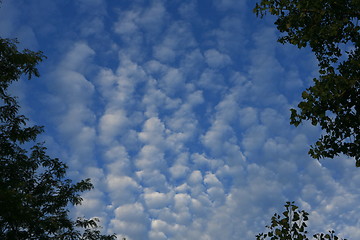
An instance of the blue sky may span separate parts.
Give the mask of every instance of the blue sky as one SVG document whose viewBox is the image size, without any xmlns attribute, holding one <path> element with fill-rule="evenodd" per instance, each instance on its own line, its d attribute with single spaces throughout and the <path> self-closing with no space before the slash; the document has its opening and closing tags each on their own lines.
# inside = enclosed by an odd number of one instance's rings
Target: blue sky
<svg viewBox="0 0 360 240">
<path fill-rule="evenodd" d="M 359 170 L 354 167 L 354 160 L 343 157 L 319 162 L 308 157 L 307 150 L 322 131 L 306 123 L 296 128 L 289 125 L 289 109 L 296 106 L 302 92 L 317 74 L 317 64 L 311 52 L 275 42 L 278 34 L 272 23 L 273 18 L 257 19 L 252 10 L 256 1 L 216 0 L 127 0 L 111 1 L 99 0 L 47 1 L 4 0 L 0 12 L 0 37 L 18 37 L 22 47 L 43 51 L 48 58 L 40 65 L 41 77 L 30 81 L 22 81 L 12 87 L 19 97 L 23 111 L 34 124 L 45 125 L 45 132 L 39 140 L 45 141 L 51 155 L 69 164 L 69 177 L 78 180 L 91 177 L 96 189 L 85 194 L 83 205 L 72 210 L 73 216 L 100 217 L 105 232 L 126 236 L 129 240 L 196 239 L 204 240 L 221 239 L 255 239 L 256 234 L 263 231 L 273 213 L 282 211 L 285 201 L 293 201 L 310 213 L 310 227 L 313 232 L 334 229 L 349 239 L 360 239 L 359 224 Z"/>
</svg>

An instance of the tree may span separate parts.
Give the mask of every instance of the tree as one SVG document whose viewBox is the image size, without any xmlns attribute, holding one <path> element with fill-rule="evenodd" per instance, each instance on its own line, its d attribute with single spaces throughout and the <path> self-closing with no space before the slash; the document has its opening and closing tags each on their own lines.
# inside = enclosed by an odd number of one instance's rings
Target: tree
<svg viewBox="0 0 360 240">
<path fill-rule="evenodd" d="M 300 211 L 298 207 L 292 202 L 287 202 L 285 205 L 285 210 L 282 217 L 276 213 L 274 215 L 271 219 L 271 225 L 265 227 L 269 228 L 268 232 L 256 235 L 256 240 L 264 240 L 268 239 L 275 240 L 310 240 L 306 235 L 307 234 L 306 227 L 307 227 L 306 223 L 309 215 L 306 211 L 302 210 Z M 341 238 L 337 237 L 334 231 L 329 231 L 329 234 L 319 233 L 312 236 L 318 240 L 341 240 Z"/>
<path fill-rule="evenodd" d="M 263 17 L 267 12 L 278 17 L 274 23 L 282 34 L 278 40 L 281 44 L 289 43 L 301 48 L 308 46 L 314 53 L 318 61 L 320 77 L 313 79 L 313 84 L 302 93 L 303 100 L 298 104 L 298 110 L 291 109 L 291 124 L 297 126 L 305 120 L 309 120 L 314 125 L 319 125 L 325 132 L 309 150 L 309 154 L 315 159 L 332 158 L 340 154 L 344 154 L 350 157 L 354 157 L 356 161 L 356 166 L 360 166 L 360 48 L 360 27 L 358 23 L 360 14 L 360 0 L 261 0 L 253 10 L 258 16 Z"/>
<path fill-rule="evenodd" d="M 98 218 L 87 219 L 83 218 L 78 218 L 75 224 L 76 224 L 77 227 L 83 228 L 85 229 L 82 235 L 79 235 L 79 239 L 82 240 L 114 240 L 117 238 L 115 234 L 109 235 L 102 235 L 99 229 L 100 228 L 98 224 L 99 220 Z M 127 240 L 124 237 L 123 240 Z"/>
<path fill-rule="evenodd" d="M 71 180 L 65 178 L 67 166 L 58 159 L 49 157 L 46 153 L 46 148 L 40 143 L 34 143 L 39 133 L 43 132 L 43 128 L 38 126 L 26 126 L 28 119 L 19 113 L 19 105 L 16 98 L 9 93 L 9 87 L 11 83 L 20 79 L 24 75 L 29 79 L 34 76 L 38 77 L 39 73 L 36 67 L 44 58 L 43 53 L 28 50 L 18 51 L 15 40 L 0 38 L 0 171 L 0 239 L 8 240 L 30 239 L 116 239 L 116 235 L 103 236 L 95 229 L 87 228 L 82 235 L 78 229 L 79 222 L 74 222 L 68 215 L 68 204 L 78 205 L 83 201 L 79 193 L 92 189 L 93 186 L 88 179 L 73 184 Z M 98 227 L 94 224 L 89 227 Z"/>
</svg>

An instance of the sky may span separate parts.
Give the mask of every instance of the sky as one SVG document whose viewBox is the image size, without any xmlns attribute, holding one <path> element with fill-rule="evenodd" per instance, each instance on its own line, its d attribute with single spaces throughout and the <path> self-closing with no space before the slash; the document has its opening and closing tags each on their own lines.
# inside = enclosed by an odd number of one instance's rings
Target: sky
<svg viewBox="0 0 360 240">
<path fill-rule="evenodd" d="M 341 156 L 335 159 L 313 160 L 307 154 L 309 147 L 321 133 L 320 129 L 305 123 L 296 128 L 289 124 L 290 108 L 294 108 L 301 99 L 301 92 L 306 89 L 317 74 L 317 63 L 311 51 L 276 42 L 279 34 L 273 24 L 274 17 L 257 18 L 252 11 L 256 1 L 245 0 L 89 0 L 3 0 L 0 10 L 0 37 L 18 38 L 21 48 L 43 51 L 48 58 L 38 66 L 42 77 L 13 84 L 12 92 L 19 97 L 23 113 L 29 117 L 31 124 L 45 125 L 45 133 L 39 137 L 39 141 L 45 141 L 50 155 L 59 158 L 69 166 L 68 177 L 76 181 L 90 177 L 96 189 L 83 194 L 83 204 L 70 212 L 75 217 L 100 217 L 103 233 L 115 233 L 130 240 L 176 240 L 255 239 L 255 235 L 264 230 L 274 212 L 282 213 L 285 201 L 293 201 L 310 214 L 309 233 L 324 232 L 333 228 L 341 236 L 350 239 L 360 239 L 360 194 L 360 176 L 354 160 Z"/>
</svg>

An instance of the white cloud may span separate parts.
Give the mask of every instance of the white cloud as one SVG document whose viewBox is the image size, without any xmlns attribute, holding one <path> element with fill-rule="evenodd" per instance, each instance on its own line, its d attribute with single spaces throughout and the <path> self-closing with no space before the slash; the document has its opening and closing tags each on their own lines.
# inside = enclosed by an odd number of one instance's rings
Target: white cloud
<svg viewBox="0 0 360 240">
<path fill-rule="evenodd" d="M 258 114 L 257 109 L 256 109 L 252 107 L 244 107 L 246 108 L 241 108 L 239 111 L 239 123 L 241 127 L 246 128 L 250 127 L 252 125 L 257 125 L 259 120 L 258 119 Z"/>
<path fill-rule="evenodd" d="M 81 204 L 75 207 L 75 212 L 71 214 L 74 218 L 81 217 L 89 218 L 93 217 L 97 217 L 101 218 L 106 217 L 105 211 L 106 211 L 104 203 L 104 192 L 100 190 L 105 188 L 103 181 L 104 177 L 105 177 L 103 169 L 96 167 L 89 166 L 84 168 L 84 173 L 83 178 L 91 178 L 91 183 L 94 185 L 94 189 L 91 191 L 82 193 L 81 196 L 83 200 Z"/>
<path fill-rule="evenodd" d="M 224 164 L 222 160 L 221 159 L 209 158 L 207 157 L 203 154 L 194 153 L 191 157 L 193 162 L 194 162 L 196 167 L 203 169 L 210 170 L 214 171 L 220 167 Z"/>
<path fill-rule="evenodd" d="M 253 84 L 252 92 L 258 96 L 263 96 L 257 100 L 261 101 L 265 101 L 268 103 L 272 102 L 275 103 L 280 99 L 278 99 L 279 93 L 278 94 L 279 85 L 276 81 L 272 81 L 269 79 L 277 79 L 281 76 L 283 76 L 284 68 L 276 57 L 276 40 L 275 29 L 269 27 L 261 29 L 254 34 L 253 38 L 256 48 L 251 51 L 251 66 L 249 70 L 249 76 Z"/>
<path fill-rule="evenodd" d="M 145 115 L 150 118 L 154 117 L 158 117 L 158 113 L 160 109 L 166 109 L 170 110 L 175 109 L 180 105 L 181 101 L 180 99 L 172 99 L 167 96 L 164 92 L 159 89 L 157 89 L 153 86 L 151 86 L 146 93 L 143 98 L 143 102 L 146 106 L 146 108 Z"/>
<path fill-rule="evenodd" d="M 225 164 L 236 168 L 244 164 L 245 157 L 239 145 L 240 140 L 238 138 L 235 131 L 239 117 L 239 111 L 240 107 L 238 102 L 241 97 L 236 89 L 231 89 L 228 94 L 224 95 L 221 101 L 216 105 L 211 125 L 205 134 L 201 136 L 202 142 L 211 154 L 216 157 L 213 162 L 218 162 L 218 168 Z"/>
<path fill-rule="evenodd" d="M 100 129 L 100 138 L 104 143 L 108 143 L 112 141 L 117 135 L 125 133 L 124 132 L 126 127 L 128 127 L 130 123 L 128 117 L 127 119 L 126 113 L 122 110 L 117 110 L 106 113 L 101 117 L 99 125 Z"/>
<path fill-rule="evenodd" d="M 162 26 L 166 23 L 166 10 L 164 6 L 164 2 L 160 0 L 156 0 L 151 2 L 151 6 L 147 8 L 144 8 L 141 15 L 138 19 L 139 24 L 147 31 L 152 35 L 155 33 L 159 34 L 162 30 Z"/>
<path fill-rule="evenodd" d="M 207 192 L 210 197 L 211 201 L 213 202 L 214 206 L 218 206 L 216 207 L 222 206 L 225 200 L 225 193 L 222 187 L 212 187 L 207 189 Z"/>
<path fill-rule="evenodd" d="M 160 119 L 154 117 L 145 121 L 143 128 L 143 131 L 139 133 L 139 139 L 146 143 L 157 146 L 163 146 L 164 140 L 165 128 L 164 124 L 160 121 Z"/>
<path fill-rule="evenodd" d="M 188 194 L 184 193 L 179 193 L 175 195 L 174 198 L 175 203 L 174 204 L 174 210 L 178 212 L 187 212 L 188 210 L 188 208 L 191 203 L 191 198 Z"/>
<path fill-rule="evenodd" d="M 205 65 L 204 58 L 203 54 L 201 53 L 200 49 L 196 48 L 194 50 L 190 50 L 184 53 L 183 57 L 180 61 L 181 67 L 181 69 L 185 75 L 192 79 L 194 76 L 198 76 L 198 75 L 202 70 Z"/>
<path fill-rule="evenodd" d="M 152 191 L 164 192 L 168 192 L 171 187 L 167 180 L 166 176 L 165 176 L 161 171 L 152 169 L 146 170 L 148 169 L 144 170 L 136 171 L 136 175 L 139 180 L 139 181 L 144 188 L 148 188 L 154 190 Z"/>
<path fill-rule="evenodd" d="M 91 100 L 94 93 L 94 86 L 85 76 L 86 72 L 91 68 L 91 57 L 95 53 L 85 42 L 75 42 L 69 50 L 65 53 L 63 58 L 55 70 L 47 76 L 51 81 L 45 82 L 53 95 L 46 99 L 46 107 L 50 108 L 51 116 L 51 120 L 57 123 L 57 130 L 70 145 L 71 152 L 69 153 L 71 160 L 71 166 L 82 171 L 80 167 L 85 158 L 90 165 L 94 160 L 92 156 L 96 135 L 96 131 L 94 125 L 96 119 L 94 113 L 90 107 Z"/>
<path fill-rule="evenodd" d="M 186 227 L 183 226 L 179 224 L 170 224 L 164 221 L 160 220 L 153 220 L 151 225 L 152 229 L 151 235 L 149 236 L 153 237 L 149 239 L 156 239 L 158 238 L 154 238 L 159 236 L 162 237 L 166 237 L 166 239 L 177 238 L 178 238 L 185 235 L 184 234 L 186 231 Z"/>
<path fill-rule="evenodd" d="M 1 35 L 4 37 L 11 37 L 15 31 L 14 27 L 15 23 L 15 19 L 18 17 L 19 13 L 18 8 L 10 1 L 4 1 L 1 6 L 0 11 L 0 19 L 1 19 L 0 23 L 0 27 Z"/>
<path fill-rule="evenodd" d="M 209 131 L 203 136 L 202 140 L 205 146 L 209 148 L 214 154 L 219 154 L 223 152 L 223 150 L 222 146 L 225 141 L 232 136 L 232 128 L 224 123 L 219 121 L 215 121 Z"/>
<path fill-rule="evenodd" d="M 201 74 L 199 81 L 196 83 L 203 88 L 212 90 L 218 92 L 225 89 L 224 78 L 222 75 L 212 69 L 205 69 Z"/>
<path fill-rule="evenodd" d="M 121 14 L 121 16 L 118 22 L 114 25 L 114 29 L 116 33 L 125 35 L 135 33 L 138 29 L 138 27 L 135 21 L 138 17 L 138 15 L 139 13 L 132 11 L 128 11 L 128 12 Z"/>
<path fill-rule="evenodd" d="M 71 168 L 71 176 L 78 178 L 91 176 L 97 189 L 84 195 L 84 204 L 76 213 L 100 216 L 105 232 L 122 234 L 129 239 L 239 239 L 251 239 L 268 224 L 272 214 L 279 209 L 285 200 L 295 200 L 308 209 L 314 230 L 334 226 L 355 239 L 359 235 L 356 228 L 359 177 L 351 159 L 316 162 L 306 155 L 309 143 L 319 134 L 319 130 L 305 124 L 296 129 L 288 125 L 288 108 L 297 102 L 296 94 L 308 83 L 303 79 L 313 75 L 314 62 L 307 63 L 307 56 L 276 44 L 276 29 L 250 20 L 247 3 L 230 0 L 215 1 L 207 13 L 199 1 L 130 1 L 126 4 L 113 1 L 81 1 L 73 10 L 82 14 L 68 18 L 74 25 L 64 25 L 62 18 L 52 21 L 63 25 L 37 27 L 31 19 L 22 27 L 5 19 L 0 25 L 5 31 L 14 32 L 23 29 L 25 35 L 43 43 L 47 41 L 53 73 L 48 75 L 47 89 L 51 92 L 36 96 L 46 96 L 47 108 L 33 111 L 42 112 L 59 131 L 50 138 Z M 55 29 L 63 46 L 56 50 L 46 28 L 49 34 Z M 36 99 L 27 92 L 24 86 L 24 99 Z M 52 12 L 62 5 L 54 4 Z M 14 19 L 19 12 L 13 9 Z M 65 34 L 59 29 L 68 29 Z M 88 8 L 97 8 L 89 12 Z"/>
<path fill-rule="evenodd" d="M 185 178 L 188 173 L 190 169 L 186 165 L 176 164 L 169 168 L 169 170 L 171 174 L 174 179 Z"/>
<path fill-rule="evenodd" d="M 231 58 L 238 59 L 238 61 L 245 62 L 247 61 L 248 48 L 253 46 L 250 43 L 249 36 L 252 32 L 248 32 L 248 26 L 245 21 L 247 13 L 244 8 L 245 12 L 241 12 L 240 10 L 236 10 L 234 14 L 229 14 L 223 17 L 218 23 L 219 27 L 211 30 L 210 34 L 213 38 L 214 44 L 216 44 L 216 48 L 221 52 L 228 54 Z M 238 0 L 237 2 L 237 6 L 242 5 Z"/>
<path fill-rule="evenodd" d="M 164 208 L 170 205 L 171 203 L 171 195 L 163 193 L 149 191 L 144 193 L 144 199 L 147 207 L 151 209 L 155 209 Z"/>
<path fill-rule="evenodd" d="M 104 154 L 104 160 L 108 162 L 109 162 L 108 167 L 108 172 L 111 173 L 119 175 L 124 175 L 132 173 L 130 171 L 131 165 L 130 163 L 129 156 L 124 146 L 120 146 L 118 145 L 108 149 Z"/>
<path fill-rule="evenodd" d="M 267 133 L 267 129 L 265 126 L 261 125 L 257 125 L 250 128 L 245 132 L 242 142 L 243 147 L 244 145 L 244 150 L 247 152 L 252 152 L 257 150 L 262 147 L 265 141 L 266 141 Z"/>
<path fill-rule="evenodd" d="M 231 60 L 229 56 L 225 54 L 221 53 L 215 49 L 208 49 L 204 54 L 206 63 L 212 68 L 219 68 L 224 67 L 230 64 L 231 62 Z"/>
<path fill-rule="evenodd" d="M 111 230 L 118 232 L 126 236 L 130 236 L 129 240 L 130 239 L 146 239 L 148 234 L 147 232 L 148 230 L 149 221 L 147 217 L 144 213 L 144 207 L 139 203 L 133 203 L 135 204 L 130 204 L 119 206 L 121 207 L 116 208 L 115 213 L 115 218 L 111 220 L 110 226 L 112 227 Z"/>
<path fill-rule="evenodd" d="M 145 145 L 141 150 L 138 158 L 136 161 L 136 165 L 138 169 L 143 170 L 149 170 L 162 169 L 166 168 L 166 163 L 164 157 L 164 153 L 156 147 L 151 145 Z"/>
<path fill-rule="evenodd" d="M 164 36 L 162 41 L 158 44 L 153 47 L 153 54 L 156 59 L 164 63 L 172 63 L 177 59 L 179 55 L 188 52 L 184 50 L 192 49 L 197 46 L 197 44 L 189 28 L 188 24 L 181 22 L 173 22 L 167 29 Z"/>
<path fill-rule="evenodd" d="M 212 187 L 222 187 L 222 185 L 220 181 L 218 179 L 215 174 L 209 173 L 207 173 L 204 178 L 204 183 L 209 186 Z"/>
<path fill-rule="evenodd" d="M 167 138 L 167 141 L 172 149 L 178 151 L 182 149 L 186 142 L 191 140 L 197 136 L 199 123 L 193 111 L 194 108 L 203 103 L 203 97 L 201 91 L 197 91 L 195 92 L 189 93 L 184 101 L 176 111 L 170 116 L 166 119 L 166 123 L 168 127 L 168 129 L 172 131 Z"/>
<path fill-rule="evenodd" d="M 93 49 L 92 49 L 84 42 L 76 42 L 70 51 L 67 53 L 62 61 L 62 67 L 66 69 L 66 70 L 81 71 L 85 69 L 85 67 L 88 67 L 88 62 L 90 57 L 94 56 L 95 53 Z"/>
<path fill-rule="evenodd" d="M 171 95 L 178 92 L 183 88 L 184 88 L 184 78 L 179 70 L 180 69 L 169 68 L 171 69 L 168 69 L 164 76 L 161 79 L 160 85 L 165 91 L 168 95 Z"/>
<path fill-rule="evenodd" d="M 111 199 L 112 205 L 118 206 L 124 204 L 132 203 L 136 200 L 138 195 L 141 191 L 141 187 L 135 180 L 128 176 L 123 176 L 115 174 L 109 174 L 106 179 L 107 188 L 108 188 Z"/>
<path fill-rule="evenodd" d="M 202 174 L 199 170 L 196 170 L 192 172 L 189 177 L 188 182 L 190 184 L 196 185 L 201 184 L 202 184 L 203 179 Z"/>
</svg>

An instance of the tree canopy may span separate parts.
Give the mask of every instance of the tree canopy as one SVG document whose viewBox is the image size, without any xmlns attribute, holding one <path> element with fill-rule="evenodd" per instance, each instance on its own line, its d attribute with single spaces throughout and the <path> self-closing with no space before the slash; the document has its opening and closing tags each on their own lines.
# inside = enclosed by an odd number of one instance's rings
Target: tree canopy
<svg viewBox="0 0 360 240">
<path fill-rule="evenodd" d="M 313 84 L 302 93 L 303 100 L 298 104 L 298 109 L 291 109 L 291 124 L 297 126 L 305 120 L 309 120 L 314 125 L 318 125 L 324 130 L 324 134 L 320 136 L 317 142 L 311 146 L 309 153 L 314 159 L 327 158 L 332 158 L 340 154 L 344 154 L 350 157 L 354 157 L 356 161 L 356 166 L 360 166 L 360 79 L 360 27 L 358 22 L 360 14 L 360 0 L 261 0 L 253 10 L 258 16 L 263 17 L 267 12 L 278 17 L 274 23 L 282 34 L 278 40 L 281 44 L 290 43 L 300 48 L 310 47 L 318 61 L 320 77 L 313 79 Z"/>
<path fill-rule="evenodd" d="M 28 119 L 23 115 L 19 114 L 20 107 L 16 98 L 9 93 L 9 87 L 11 83 L 20 79 L 23 75 L 29 79 L 39 75 L 37 64 L 43 60 L 44 56 L 42 52 L 35 52 L 28 50 L 18 51 L 16 40 L 4 39 L 0 38 L 0 172 L 0 239 L 8 240 L 29 239 L 95 239 L 110 240 L 115 239 L 116 235 L 101 235 L 94 220 L 83 220 L 73 221 L 69 216 L 68 204 L 76 205 L 81 204 L 82 200 L 80 193 L 94 188 L 89 179 L 83 180 L 74 184 L 71 180 L 66 178 L 67 166 L 57 158 L 52 158 L 46 154 L 46 148 L 40 143 L 35 143 L 37 135 L 44 131 L 41 126 L 27 126 Z M 78 227 L 85 227 L 84 232 L 79 231 Z"/>
<path fill-rule="evenodd" d="M 265 233 L 261 233 L 256 236 L 256 240 L 267 240 L 265 239 L 274 240 L 310 240 L 307 236 L 307 222 L 309 218 L 309 214 L 305 211 L 300 209 L 296 206 L 294 202 L 287 202 L 285 205 L 285 210 L 282 215 L 275 213 L 271 219 L 271 224 L 265 227 L 269 230 Z M 318 233 L 312 236 L 317 240 L 343 240 L 334 234 L 336 233 L 332 230 L 327 233 Z"/>
</svg>

